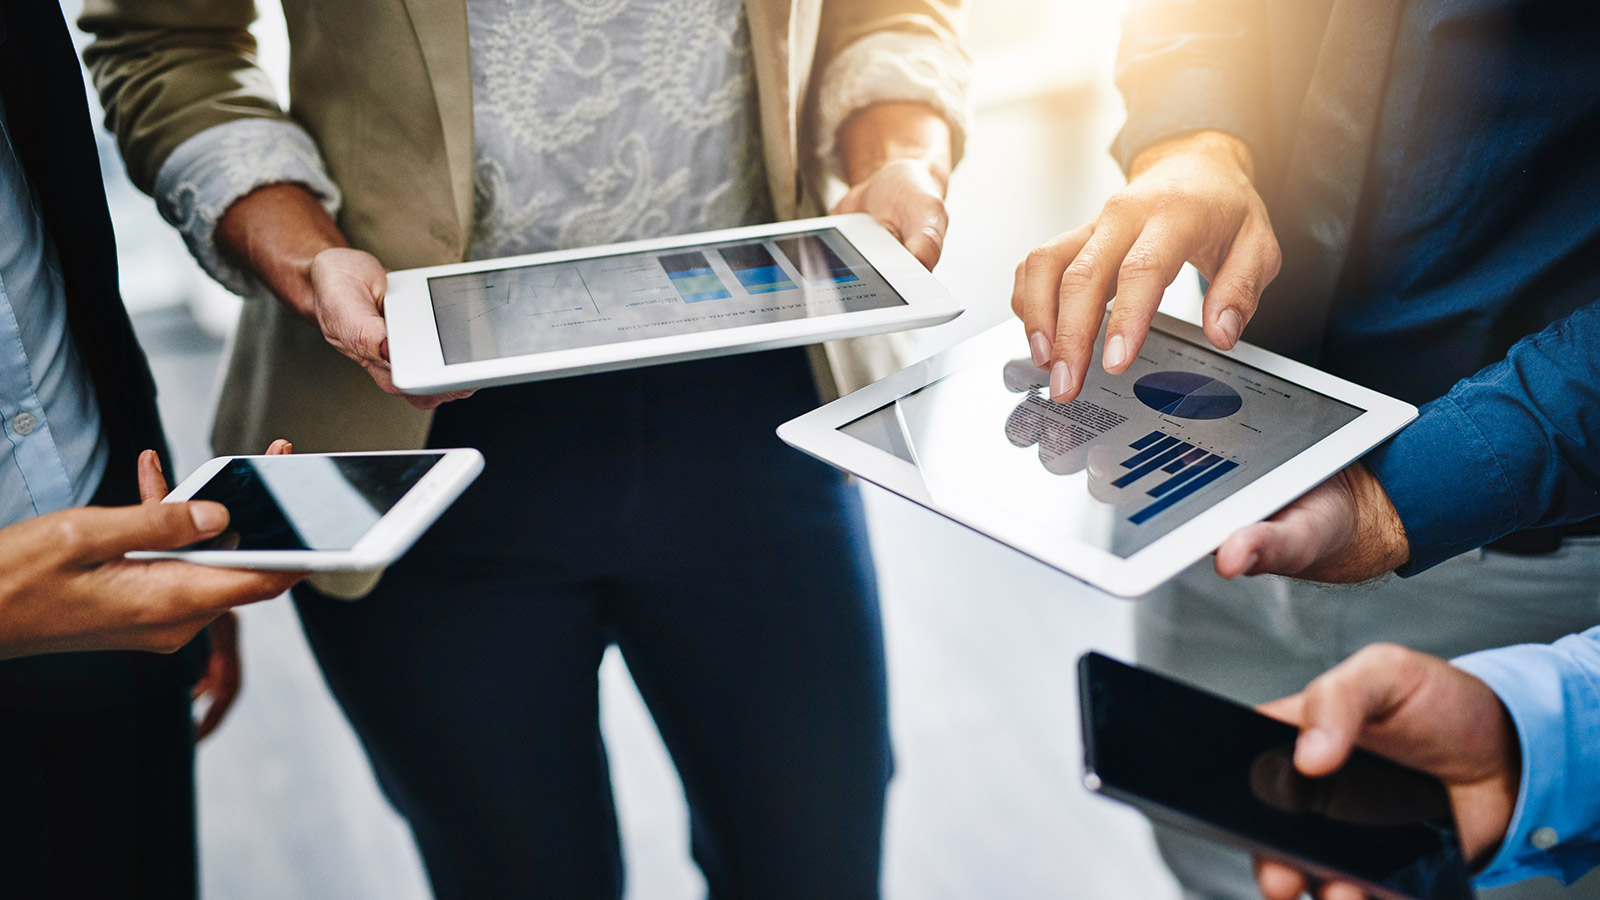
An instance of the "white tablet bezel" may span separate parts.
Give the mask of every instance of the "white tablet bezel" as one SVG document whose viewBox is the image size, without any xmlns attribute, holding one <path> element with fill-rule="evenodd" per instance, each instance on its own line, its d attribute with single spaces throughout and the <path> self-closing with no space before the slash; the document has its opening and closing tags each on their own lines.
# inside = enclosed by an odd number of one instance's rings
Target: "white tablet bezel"
<svg viewBox="0 0 1600 900">
<path fill-rule="evenodd" d="M 960 510 L 945 508 L 931 497 L 916 466 L 838 429 L 970 365 L 995 358 L 1001 351 L 1020 358 L 1028 355 L 1021 324 L 1010 321 L 779 427 L 778 435 L 791 446 L 911 500 L 1111 594 L 1131 598 L 1150 591 L 1216 549 L 1224 538 L 1242 527 L 1263 520 L 1362 455 L 1409 423 L 1417 415 L 1416 407 L 1241 341 L 1232 351 L 1216 351 L 1198 326 L 1158 313 L 1151 328 L 1362 410 L 1357 418 L 1166 535 L 1125 558 L 1082 541 L 1061 545 L 1044 541 L 1029 528 L 1020 527 L 1005 533 L 967 519 Z"/>
<path fill-rule="evenodd" d="M 867 214 L 853 214 L 754 226 L 595 247 L 390 272 L 384 306 L 393 383 L 405 392 L 422 393 L 485 387 L 792 346 L 930 326 L 949 321 L 961 313 L 961 305 L 892 235 Z M 445 363 L 427 283 L 430 278 L 752 239 L 771 238 L 831 228 L 838 230 L 906 302 L 902 305 L 787 321 L 733 326 L 685 335 L 673 335 L 456 364 Z"/>
<path fill-rule="evenodd" d="M 175 559 L 211 566 L 257 569 L 310 571 L 369 571 L 385 567 L 403 555 L 475 479 L 485 466 L 482 455 L 473 448 L 309 454 L 295 454 L 302 457 L 366 457 L 439 453 L 444 454 L 350 550 L 243 551 L 239 550 L 199 550 L 137 551 L 126 554 L 129 559 Z M 171 503 L 186 502 L 231 460 L 269 458 L 257 456 L 221 456 L 205 462 L 161 501 Z"/>
</svg>

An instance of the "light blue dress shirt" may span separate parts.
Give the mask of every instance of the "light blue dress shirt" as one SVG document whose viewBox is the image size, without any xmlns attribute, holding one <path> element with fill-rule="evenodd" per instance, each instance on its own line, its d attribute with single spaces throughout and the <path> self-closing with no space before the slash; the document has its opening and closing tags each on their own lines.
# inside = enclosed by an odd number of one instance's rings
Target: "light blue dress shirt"
<svg viewBox="0 0 1600 900">
<path fill-rule="evenodd" d="M 1555 876 L 1568 885 L 1600 864 L 1600 631 L 1600 627 L 1545 645 L 1522 645 L 1475 653 L 1453 661 L 1455 665 L 1485 681 L 1503 701 L 1515 724 L 1523 756 L 1519 798 L 1503 845 L 1475 882 L 1481 887 L 1492 887 L 1541 875 Z"/>
<path fill-rule="evenodd" d="M 96 491 L 107 464 L 108 451 L 90 376 L 75 348 L 68 325 L 66 297 L 57 254 L 44 225 L 38 205 L 13 146 L 4 108 L 0 105 L 0 525 L 12 524 L 42 514 L 87 503 Z"/>
</svg>

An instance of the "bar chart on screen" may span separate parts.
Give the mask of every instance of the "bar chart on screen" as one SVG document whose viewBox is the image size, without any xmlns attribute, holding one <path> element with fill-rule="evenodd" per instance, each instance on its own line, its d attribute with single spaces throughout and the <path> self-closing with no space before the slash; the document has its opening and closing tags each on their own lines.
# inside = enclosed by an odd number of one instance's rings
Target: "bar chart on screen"
<svg viewBox="0 0 1600 900">
<path fill-rule="evenodd" d="M 1113 487 L 1124 489 L 1149 486 L 1144 493 L 1153 500 L 1127 519 L 1135 525 L 1142 525 L 1206 487 L 1220 480 L 1240 467 L 1239 461 L 1211 451 L 1178 437 L 1156 430 L 1131 443 L 1128 448 L 1134 452 L 1119 464 L 1126 472 L 1111 482 Z M 1156 481 L 1150 476 L 1165 476 Z"/>
<path fill-rule="evenodd" d="M 685 302 L 690 303 L 714 300 L 729 299 L 732 295 L 701 252 L 694 251 L 660 256 L 659 261 L 663 269 Z"/>
<path fill-rule="evenodd" d="M 858 281 L 859 276 L 821 236 L 813 234 L 802 234 L 791 238 L 779 239 L 776 243 L 781 252 L 794 264 L 806 280 L 814 284 L 843 284 Z"/>
<path fill-rule="evenodd" d="M 747 293 L 752 295 L 793 290 L 798 287 L 763 243 L 750 243 L 719 248 L 719 252 Z"/>
</svg>

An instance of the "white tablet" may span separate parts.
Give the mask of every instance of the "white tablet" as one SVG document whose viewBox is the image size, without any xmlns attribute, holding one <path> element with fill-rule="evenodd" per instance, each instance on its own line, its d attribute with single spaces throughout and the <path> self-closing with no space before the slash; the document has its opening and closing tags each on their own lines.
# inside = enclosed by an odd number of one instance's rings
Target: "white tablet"
<svg viewBox="0 0 1600 900">
<path fill-rule="evenodd" d="M 1212 348 L 1199 327 L 1159 314 L 1136 361 L 1122 375 L 1107 374 L 1100 365 L 1098 345 L 1080 398 L 1062 405 L 1048 400 L 1048 373 L 1032 365 L 1021 325 L 1011 321 L 780 427 L 778 434 L 793 446 L 929 508 L 1112 594 L 1129 597 L 1145 593 L 1207 554 L 1238 528 L 1265 518 L 1393 434 L 1417 415 L 1415 407 L 1247 344 L 1224 353 Z"/>
<path fill-rule="evenodd" d="M 390 272 L 385 308 L 393 383 L 415 394 L 482 387 L 805 344 L 940 324 L 960 314 L 959 303 L 891 234 L 865 214 L 798 221 L 624 244 Z"/>
<path fill-rule="evenodd" d="M 164 502 L 211 500 L 222 504 L 231 512 L 228 531 L 202 544 L 171 551 L 140 551 L 127 554 L 130 559 L 176 558 L 208 565 L 262 569 L 322 571 L 365 571 L 383 568 L 401 557 L 482 471 L 484 458 L 474 449 L 439 450 L 221 457 L 206 462 L 165 498 Z"/>
</svg>

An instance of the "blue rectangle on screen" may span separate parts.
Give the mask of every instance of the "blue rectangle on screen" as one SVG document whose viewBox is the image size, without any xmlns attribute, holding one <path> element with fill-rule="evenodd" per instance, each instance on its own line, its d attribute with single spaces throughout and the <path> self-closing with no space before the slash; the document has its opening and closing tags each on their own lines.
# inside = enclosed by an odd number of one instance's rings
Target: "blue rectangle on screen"
<svg viewBox="0 0 1600 900">
<path fill-rule="evenodd" d="M 1126 474 L 1121 478 L 1113 482 L 1113 486 L 1120 488 L 1126 487 L 1154 472 L 1193 448 L 1185 442 L 1178 445 L 1162 452 L 1141 466 Z"/>
<path fill-rule="evenodd" d="M 1222 458 L 1212 455 L 1201 461 L 1192 465 L 1186 470 L 1163 482 L 1147 492 L 1149 496 L 1159 497 L 1180 486 L 1184 483 L 1200 474 L 1222 460 Z"/>
<path fill-rule="evenodd" d="M 1179 442 L 1177 438 L 1163 435 L 1161 440 L 1149 446 L 1122 463 L 1123 468 L 1137 468 Z"/>
<path fill-rule="evenodd" d="M 1141 450 L 1145 449 L 1151 444 L 1155 442 L 1164 436 L 1161 431 L 1154 431 L 1129 445 L 1132 450 Z"/>
<path fill-rule="evenodd" d="M 1130 517 L 1129 521 L 1136 525 L 1142 524 L 1238 467 L 1237 462 L 1226 460 L 1220 464 L 1213 466 L 1201 476 L 1193 479 L 1180 488 L 1171 492 L 1163 499 L 1151 504 Z"/>
</svg>

